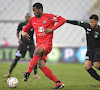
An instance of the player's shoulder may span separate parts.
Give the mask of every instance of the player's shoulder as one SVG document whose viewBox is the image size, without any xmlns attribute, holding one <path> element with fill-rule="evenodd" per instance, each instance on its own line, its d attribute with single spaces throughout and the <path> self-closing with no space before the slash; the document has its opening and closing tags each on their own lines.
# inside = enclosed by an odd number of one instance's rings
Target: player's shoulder
<svg viewBox="0 0 100 90">
<path fill-rule="evenodd" d="M 47 13 L 42 14 L 45 15 L 53 15 L 55 14 Z"/>
<path fill-rule="evenodd" d="M 44 13 L 43 16 L 49 17 L 56 16 L 54 14 L 48 13 Z"/>
<path fill-rule="evenodd" d="M 29 23 L 32 23 L 36 17 L 34 16 L 30 18 Z"/>
<path fill-rule="evenodd" d="M 34 16 L 29 19 L 32 20 L 36 18 L 35 16 Z"/>
</svg>

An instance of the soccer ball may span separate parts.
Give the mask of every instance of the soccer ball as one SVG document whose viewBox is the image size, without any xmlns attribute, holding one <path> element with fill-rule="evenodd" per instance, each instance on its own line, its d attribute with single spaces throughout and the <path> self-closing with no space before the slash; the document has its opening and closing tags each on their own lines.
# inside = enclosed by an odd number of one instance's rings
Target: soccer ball
<svg viewBox="0 0 100 90">
<path fill-rule="evenodd" d="M 10 77 L 9 79 L 8 77 L 7 83 L 9 88 L 16 88 L 18 85 L 18 79 L 14 77 Z"/>
</svg>

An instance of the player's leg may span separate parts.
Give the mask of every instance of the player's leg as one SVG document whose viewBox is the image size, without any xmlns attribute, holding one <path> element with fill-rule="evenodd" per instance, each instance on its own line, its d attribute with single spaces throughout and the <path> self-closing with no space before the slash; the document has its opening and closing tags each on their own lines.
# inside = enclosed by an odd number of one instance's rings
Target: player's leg
<svg viewBox="0 0 100 90">
<path fill-rule="evenodd" d="M 88 73 L 94 78 L 99 81 L 100 81 L 100 77 L 97 73 L 92 67 L 92 62 L 89 60 L 85 60 L 84 66 Z"/>
<path fill-rule="evenodd" d="M 34 73 L 33 78 L 40 78 L 37 74 L 37 63 L 35 67 L 34 68 L 34 72 L 33 70 Z"/>
<path fill-rule="evenodd" d="M 20 44 L 16 53 L 16 55 L 15 59 L 11 65 L 10 69 L 9 70 L 8 76 L 11 76 L 11 74 L 13 70 L 17 64 L 17 63 L 20 59 L 21 57 L 24 58 L 27 50 L 27 48 L 25 44 Z M 7 77 L 7 73 L 6 75 L 3 76 L 6 77 Z"/>
<path fill-rule="evenodd" d="M 99 70 L 100 70 L 100 49 L 96 49 L 94 55 L 94 63 L 93 63 L 95 68 Z"/>
<path fill-rule="evenodd" d="M 48 67 L 45 66 L 45 62 L 44 59 L 46 60 L 45 58 L 42 58 L 45 55 L 47 57 L 47 55 L 51 50 L 52 48 L 51 44 L 45 43 L 43 44 L 35 50 L 34 54 L 33 59 L 30 61 L 30 65 L 29 64 L 28 71 L 24 74 L 24 81 L 27 81 L 27 80 L 31 72 L 34 68 L 38 61 L 40 61 L 40 64 L 41 66 L 40 67 L 42 71 L 48 78 L 55 82 L 56 84 L 55 87 L 53 89 L 63 88 L 64 87 L 64 84 L 58 80 L 56 77 L 53 75 L 52 71 Z M 42 59 L 43 59 L 43 60 Z M 40 60 L 41 60 L 41 61 Z"/>
<path fill-rule="evenodd" d="M 11 65 L 9 70 L 8 74 L 4 75 L 5 78 L 7 78 L 11 76 L 11 74 L 17 63 L 20 59 L 20 57 L 16 56 L 15 59 Z"/>
<path fill-rule="evenodd" d="M 64 84 L 59 80 L 57 78 L 47 66 L 45 66 L 45 60 L 43 59 L 41 60 L 39 60 L 39 67 L 45 75 L 47 77 L 51 80 L 55 82 L 56 84 L 54 88 L 51 89 L 60 89 L 64 87 Z"/>
<path fill-rule="evenodd" d="M 29 46 L 29 53 L 32 60 L 34 52 L 35 51 L 35 47 L 34 42 L 30 45 Z M 40 78 L 37 74 L 37 63 L 36 66 L 34 68 L 34 73 L 33 78 Z"/>
<path fill-rule="evenodd" d="M 100 70 L 100 62 L 94 62 L 94 67 L 99 70 Z"/>
<path fill-rule="evenodd" d="M 42 47 L 38 47 L 35 51 L 32 59 L 31 60 L 27 71 L 24 75 L 24 81 L 28 81 L 26 80 L 30 77 L 29 76 L 34 68 L 38 62 L 39 59 L 40 61 L 42 54 L 43 56 L 44 51 Z"/>
<path fill-rule="evenodd" d="M 20 57 L 16 56 L 16 57 L 12 64 L 11 65 L 10 69 L 9 70 L 10 75 L 11 74 L 13 70 L 17 64 L 17 63 L 20 59 Z"/>
</svg>

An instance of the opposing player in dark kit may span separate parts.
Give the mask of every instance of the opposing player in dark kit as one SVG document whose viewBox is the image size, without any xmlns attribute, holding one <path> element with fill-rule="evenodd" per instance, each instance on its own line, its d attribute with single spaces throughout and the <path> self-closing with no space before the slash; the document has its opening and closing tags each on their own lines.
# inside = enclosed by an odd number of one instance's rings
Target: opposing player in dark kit
<svg viewBox="0 0 100 90">
<path fill-rule="evenodd" d="M 71 24 L 80 26 L 84 28 L 86 32 L 87 46 L 87 51 L 85 60 L 84 64 L 85 68 L 90 75 L 97 80 L 100 81 L 100 75 L 96 74 L 98 73 L 92 68 L 93 64 L 95 68 L 99 70 L 100 70 L 100 26 L 98 24 L 99 17 L 95 14 L 91 15 L 90 18 L 89 23 L 83 22 L 84 21 L 78 22 L 80 21 L 66 20 L 68 21 L 66 22 Z"/>
<path fill-rule="evenodd" d="M 17 33 L 17 37 L 19 42 L 19 46 L 17 51 L 15 59 L 11 65 L 10 70 L 9 68 L 9 73 L 3 76 L 6 78 L 11 76 L 11 74 L 17 63 L 20 59 L 20 58 L 24 58 L 26 54 L 27 51 L 29 51 L 30 57 L 33 58 L 33 55 L 35 48 L 33 36 L 34 34 L 34 30 L 32 27 L 29 32 L 28 30 L 28 34 L 30 35 L 30 40 L 27 40 L 21 36 L 21 40 L 20 37 L 20 31 L 22 31 L 22 29 L 26 26 L 28 22 L 31 17 L 29 13 L 27 13 L 25 17 L 25 22 L 23 22 L 18 25 Z M 34 78 L 38 78 L 37 71 L 37 64 L 34 69 Z"/>
</svg>

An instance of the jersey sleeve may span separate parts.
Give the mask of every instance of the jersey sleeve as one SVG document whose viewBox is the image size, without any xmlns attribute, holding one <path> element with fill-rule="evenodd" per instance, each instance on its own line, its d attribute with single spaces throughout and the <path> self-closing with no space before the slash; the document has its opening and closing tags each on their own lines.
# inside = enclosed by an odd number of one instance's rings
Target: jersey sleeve
<svg viewBox="0 0 100 90">
<path fill-rule="evenodd" d="M 86 28 L 86 27 L 88 23 L 87 22 L 79 21 L 71 20 L 67 20 L 66 22 L 71 24 L 80 26 L 84 28 Z"/>
<path fill-rule="evenodd" d="M 50 20 L 51 20 L 52 23 L 59 22 L 51 28 L 53 28 L 53 30 L 55 30 L 66 22 L 66 19 L 62 18 L 64 17 L 53 15 L 54 14 L 50 14 L 48 15 Z"/>
<path fill-rule="evenodd" d="M 27 32 L 33 27 L 32 24 L 32 17 L 27 24 L 22 30 L 22 31 Z"/>
<path fill-rule="evenodd" d="M 22 26 L 23 25 L 19 24 L 17 30 L 17 32 L 20 32 L 22 30 Z"/>
</svg>

